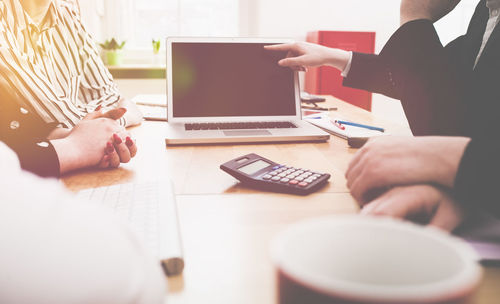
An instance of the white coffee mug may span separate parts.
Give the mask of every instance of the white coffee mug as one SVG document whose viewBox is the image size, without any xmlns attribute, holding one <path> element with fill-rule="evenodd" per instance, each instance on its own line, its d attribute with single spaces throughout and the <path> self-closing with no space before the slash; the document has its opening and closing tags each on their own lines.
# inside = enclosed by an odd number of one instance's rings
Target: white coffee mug
<svg viewBox="0 0 500 304">
<path fill-rule="evenodd" d="M 271 247 L 271 255 L 278 274 L 278 289 L 279 303 L 285 304 L 306 303 L 405 303 L 461 303 L 471 294 L 480 281 L 482 274 L 475 251 L 465 242 L 436 228 L 422 226 L 394 219 L 352 215 L 322 217 L 304 221 L 291 226 L 277 236 L 273 241 Z"/>
</svg>

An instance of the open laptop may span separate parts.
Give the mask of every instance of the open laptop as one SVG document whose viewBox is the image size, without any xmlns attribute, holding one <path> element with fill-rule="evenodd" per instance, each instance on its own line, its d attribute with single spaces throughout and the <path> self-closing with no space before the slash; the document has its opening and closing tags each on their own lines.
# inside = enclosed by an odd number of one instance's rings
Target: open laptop
<svg viewBox="0 0 500 304">
<path fill-rule="evenodd" d="M 301 113 L 298 75 L 293 70 L 279 66 L 278 61 L 286 56 L 286 53 L 264 50 L 265 45 L 291 42 L 287 40 L 244 38 L 167 38 L 167 87 L 168 119 L 166 141 L 168 145 L 191 144 L 221 143 L 275 142 L 282 141 L 325 141 L 329 139 L 329 134 L 300 119 Z"/>
</svg>

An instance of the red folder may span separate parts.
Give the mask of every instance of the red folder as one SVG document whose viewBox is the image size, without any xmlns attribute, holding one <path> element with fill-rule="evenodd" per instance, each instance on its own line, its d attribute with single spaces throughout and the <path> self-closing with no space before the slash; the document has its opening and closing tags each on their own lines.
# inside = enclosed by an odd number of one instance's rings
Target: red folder
<svg viewBox="0 0 500 304">
<path fill-rule="evenodd" d="M 330 67 L 310 68 L 306 73 L 305 82 L 305 90 L 310 93 L 315 94 L 332 95 L 347 102 L 367 110 L 371 111 L 372 97 L 372 93 L 362 90 L 349 88 L 342 85 L 343 78 L 338 70 Z M 307 36 L 307 41 L 325 46 L 352 51 L 367 53 L 374 53 L 375 47 L 375 32 L 314 31 L 316 32 L 309 32 Z"/>
</svg>

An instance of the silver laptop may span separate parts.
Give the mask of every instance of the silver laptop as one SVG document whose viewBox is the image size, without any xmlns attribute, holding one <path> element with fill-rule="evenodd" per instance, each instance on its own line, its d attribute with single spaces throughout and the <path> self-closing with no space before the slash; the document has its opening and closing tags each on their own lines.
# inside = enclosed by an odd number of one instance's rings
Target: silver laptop
<svg viewBox="0 0 500 304">
<path fill-rule="evenodd" d="M 284 141 L 325 141 L 329 139 L 329 134 L 302 120 L 301 115 L 298 74 L 290 69 L 278 66 L 278 61 L 286 56 L 286 53 L 264 50 L 265 45 L 291 42 L 287 40 L 244 38 L 167 38 L 167 101 L 168 117 L 166 141 L 167 145 L 222 143 L 273 142 Z"/>
</svg>

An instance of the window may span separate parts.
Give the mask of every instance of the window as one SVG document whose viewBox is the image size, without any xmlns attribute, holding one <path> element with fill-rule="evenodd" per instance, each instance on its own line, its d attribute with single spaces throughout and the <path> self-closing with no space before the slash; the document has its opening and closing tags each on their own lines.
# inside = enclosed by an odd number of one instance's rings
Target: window
<svg viewBox="0 0 500 304">
<path fill-rule="evenodd" d="M 240 0 L 80 0 L 84 21 L 97 40 L 102 40 L 115 37 L 121 40 L 127 40 L 127 49 L 151 49 L 151 39 L 162 39 L 168 36 L 239 36 L 239 6 Z"/>
</svg>

